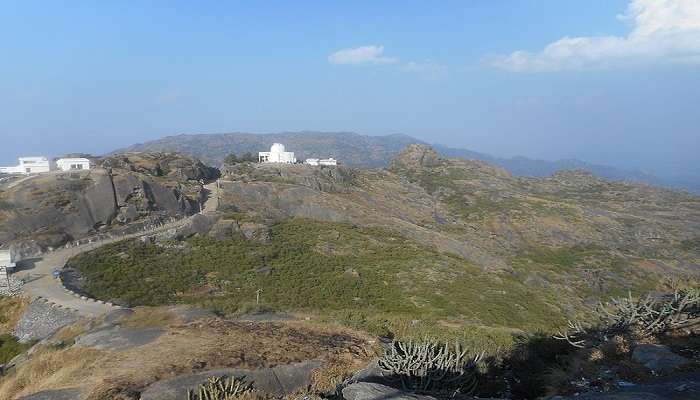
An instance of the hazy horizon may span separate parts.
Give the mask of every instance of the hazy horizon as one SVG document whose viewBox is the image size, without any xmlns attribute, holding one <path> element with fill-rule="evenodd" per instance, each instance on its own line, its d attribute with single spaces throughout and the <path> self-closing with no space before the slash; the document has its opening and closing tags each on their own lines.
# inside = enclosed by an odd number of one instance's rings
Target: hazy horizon
<svg viewBox="0 0 700 400">
<path fill-rule="evenodd" d="M 296 3 L 235 4 L 172 2 L 75 2 L 71 8 L 56 2 L 26 2 L 2 5 L 0 32 L 7 39 L 0 44 L 0 137 L 0 163 L 10 165 L 21 155 L 55 156 L 73 152 L 104 153 L 129 145 L 181 133 L 348 131 L 371 135 L 406 134 L 424 141 L 505 157 L 519 156 L 547 160 L 573 159 L 699 181 L 700 117 L 700 7 L 692 0 L 607 0 L 572 2 L 527 0 L 508 4 L 485 1 L 446 1 L 437 6 L 415 0 L 400 3 L 360 1 L 342 5 L 310 0 Z"/>
</svg>

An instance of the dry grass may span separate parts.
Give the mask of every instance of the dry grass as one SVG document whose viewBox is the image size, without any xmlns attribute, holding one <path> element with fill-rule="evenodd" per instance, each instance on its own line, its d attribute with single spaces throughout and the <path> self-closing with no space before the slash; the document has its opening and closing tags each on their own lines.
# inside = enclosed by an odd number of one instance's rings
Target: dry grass
<svg viewBox="0 0 700 400">
<path fill-rule="evenodd" d="M 0 297 L 0 335 L 5 334 L 10 334 L 29 304 L 28 299 L 21 297 Z"/>
<path fill-rule="evenodd" d="M 182 323 L 182 319 L 174 313 L 164 308 L 152 307 L 138 307 L 134 309 L 134 313 L 121 321 L 120 325 L 127 327 L 132 327 L 136 328 L 143 327 L 166 327 Z"/>
<path fill-rule="evenodd" d="M 96 350 L 77 348 L 61 350 L 40 349 L 32 355 L 32 359 L 19 367 L 0 382 L 0 400 L 11 400 L 46 389 L 52 389 L 82 385 L 86 383 L 92 372 L 96 370 L 96 365 L 104 352 Z"/>
<path fill-rule="evenodd" d="M 132 327 L 148 327 L 157 326 L 165 329 L 165 333 L 152 343 L 120 352 L 102 351 L 72 347 L 61 349 L 44 347 L 0 382 L 0 400 L 8 400 L 43 390 L 73 387 L 82 387 L 89 399 L 135 399 L 138 392 L 153 382 L 192 372 L 226 367 L 248 369 L 255 369 L 290 364 L 307 360 L 323 360 L 327 366 L 314 374 L 314 388 L 320 391 L 335 389 L 335 385 L 363 366 L 375 353 L 373 339 L 367 335 L 345 328 L 298 321 L 276 322 L 239 322 L 211 318 L 185 324 L 167 310 L 143 308 L 125 320 L 125 324 Z M 69 342 L 85 331 L 87 324 L 77 323 L 61 330 L 53 338 Z"/>
<path fill-rule="evenodd" d="M 72 325 L 65 326 L 56 332 L 51 338 L 55 341 L 59 341 L 68 344 L 72 344 L 78 336 L 84 333 L 88 330 L 89 321 L 85 320 L 80 320 Z"/>
</svg>

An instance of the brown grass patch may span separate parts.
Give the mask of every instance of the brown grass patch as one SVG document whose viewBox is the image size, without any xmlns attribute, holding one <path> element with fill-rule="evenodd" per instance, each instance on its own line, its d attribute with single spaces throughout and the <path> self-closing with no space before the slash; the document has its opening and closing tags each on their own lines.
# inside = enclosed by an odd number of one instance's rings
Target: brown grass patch
<svg viewBox="0 0 700 400">
<path fill-rule="evenodd" d="M 64 349 L 43 348 L 0 383 L 0 400 L 12 399 L 41 390 L 80 387 L 87 389 L 90 399 L 132 399 L 135 394 L 153 382 L 183 374 L 218 368 L 232 368 L 253 369 L 285 365 L 308 360 L 323 360 L 326 366 L 315 374 L 314 387 L 320 390 L 330 389 L 361 367 L 376 353 L 372 338 L 346 328 L 318 325 L 306 322 L 254 322 L 226 321 L 215 317 L 186 324 L 176 324 L 171 314 L 145 309 L 137 311 L 128 324 L 132 326 L 151 326 L 155 323 L 166 325 L 164 334 L 154 342 L 122 352 L 111 352 L 72 347 Z M 77 324 L 61 331 L 57 336 L 66 339 L 74 338 L 85 326 Z"/>
<path fill-rule="evenodd" d="M 95 370 L 95 366 L 103 352 L 91 349 L 72 348 L 58 351 L 47 349 L 41 349 L 32 355 L 32 359 L 19 367 L 0 382 L 0 400 L 10 400 L 46 389 L 52 389 L 82 385 L 86 383 L 85 381 Z"/>
<path fill-rule="evenodd" d="M 80 320 L 72 325 L 65 326 L 56 332 L 51 338 L 55 341 L 60 341 L 67 344 L 72 344 L 78 336 L 84 333 L 88 330 L 89 321 L 85 320 Z"/>
<path fill-rule="evenodd" d="M 21 297 L 0 297 L 0 335 L 5 334 L 10 334 L 14 328 L 29 304 L 28 299 Z"/>
<path fill-rule="evenodd" d="M 174 313 L 164 308 L 150 307 L 138 307 L 134 309 L 134 313 L 122 320 L 120 325 L 127 327 L 166 327 L 183 323 L 182 319 Z"/>
</svg>

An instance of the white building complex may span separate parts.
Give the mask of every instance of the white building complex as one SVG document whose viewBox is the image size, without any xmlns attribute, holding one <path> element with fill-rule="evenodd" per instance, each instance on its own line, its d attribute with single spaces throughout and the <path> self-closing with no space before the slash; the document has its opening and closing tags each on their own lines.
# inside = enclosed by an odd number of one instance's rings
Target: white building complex
<svg viewBox="0 0 700 400">
<path fill-rule="evenodd" d="M 90 161 L 85 158 L 64 158 L 56 160 L 56 164 L 57 168 L 62 171 L 88 170 L 90 169 Z"/>
<path fill-rule="evenodd" d="M 314 166 L 333 166 L 337 165 L 337 160 L 333 158 L 324 159 L 310 158 L 305 160 L 305 164 L 311 165 Z"/>
<path fill-rule="evenodd" d="M 280 163 L 291 164 L 296 163 L 296 159 L 293 152 L 287 152 L 284 145 L 279 143 L 274 143 L 271 147 L 269 152 L 259 152 L 259 162 L 264 163 Z"/>
<path fill-rule="evenodd" d="M 49 172 L 51 169 L 50 161 L 45 157 L 21 157 L 19 160 L 19 165 L 11 167 L 0 167 L 0 173 L 13 174 L 32 174 Z"/>
<path fill-rule="evenodd" d="M 26 175 L 33 174 L 47 173 L 55 169 L 62 171 L 89 170 L 90 168 L 90 161 L 85 158 L 62 158 L 55 161 L 55 168 L 47 157 L 19 157 L 19 165 L 11 167 L 0 167 L 0 173 L 11 174 L 22 174 Z"/>
</svg>

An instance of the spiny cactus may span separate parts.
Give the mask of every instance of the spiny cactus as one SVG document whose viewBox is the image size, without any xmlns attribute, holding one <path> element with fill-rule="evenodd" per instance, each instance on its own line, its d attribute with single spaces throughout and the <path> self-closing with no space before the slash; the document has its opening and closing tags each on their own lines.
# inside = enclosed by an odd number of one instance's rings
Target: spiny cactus
<svg viewBox="0 0 700 400">
<path fill-rule="evenodd" d="M 477 364 L 484 354 L 469 357 L 458 341 L 453 345 L 426 340 L 422 342 L 405 342 L 395 341 L 378 362 L 380 368 L 389 376 L 400 380 L 404 389 L 416 391 L 445 390 L 457 391 L 461 393 L 470 394 L 475 390 L 478 383 L 477 372 Z"/>
<path fill-rule="evenodd" d="M 188 400 L 233 400 L 237 399 L 242 395 L 252 391 L 252 386 L 246 382 L 244 378 L 232 377 L 209 377 L 206 383 L 200 385 L 196 391 L 192 390 L 188 390 Z"/>
<path fill-rule="evenodd" d="M 569 322 L 568 328 L 565 332 L 554 335 L 556 339 L 566 340 L 575 347 L 584 347 L 587 341 L 603 341 L 613 334 L 627 333 L 640 337 L 652 336 L 674 330 L 700 324 L 700 288 L 685 290 L 678 290 L 671 294 L 656 296 L 648 295 L 635 300 L 630 294 L 626 297 L 611 300 L 609 303 L 599 305 L 597 312 L 598 321 L 596 327 L 585 329 L 579 322 Z"/>
</svg>

